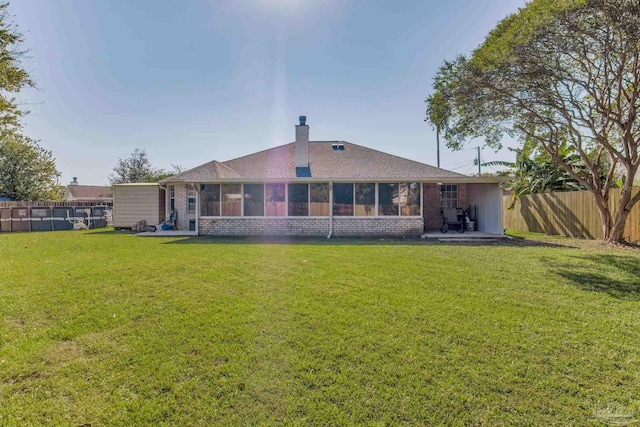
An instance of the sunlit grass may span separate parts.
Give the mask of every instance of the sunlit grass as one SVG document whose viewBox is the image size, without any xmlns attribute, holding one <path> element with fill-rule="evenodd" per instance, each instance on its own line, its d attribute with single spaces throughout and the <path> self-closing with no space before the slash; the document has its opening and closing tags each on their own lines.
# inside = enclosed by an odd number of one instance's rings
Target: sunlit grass
<svg viewBox="0 0 640 427">
<path fill-rule="evenodd" d="M 612 402 L 639 415 L 637 401 L 640 390 L 640 358 L 636 349 L 640 338 L 640 256 L 638 251 L 571 247 L 573 240 L 557 240 L 564 245 L 492 244 L 430 244 L 398 241 L 298 240 L 263 243 L 254 241 L 163 238 L 142 239 L 126 234 L 92 231 L 0 235 L 0 425 L 229 425 L 284 424 L 345 425 L 585 425 Z"/>
</svg>

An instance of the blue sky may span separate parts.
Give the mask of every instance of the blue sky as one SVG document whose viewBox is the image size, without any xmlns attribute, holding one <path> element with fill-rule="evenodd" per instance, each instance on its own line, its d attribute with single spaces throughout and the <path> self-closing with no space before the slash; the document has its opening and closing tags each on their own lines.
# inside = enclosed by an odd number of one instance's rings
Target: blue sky
<svg viewBox="0 0 640 427">
<path fill-rule="evenodd" d="M 524 5 L 524 0 L 447 1 L 299 0 L 196 0 L 180 2 L 157 0 L 13 0 L 9 8 L 30 52 L 25 64 L 39 87 L 23 91 L 19 98 L 32 113 L 25 119 L 25 131 L 55 155 L 64 185 L 76 175 L 81 184 L 105 184 L 119 157 L 126 157 L 136 148 L 146 149 L 154 166 L 169 169 L 173 163 L 188 169 L 213 159 L 222 161 L 293 141 L 297 116 L 307 114 L 312 140 L 344 140 L 436 165 L 435 133 L 424 121 L 425 100 L 434 74 L 443 61 L 473 50 L 500 19 Z M 465 151 L 455 152 L 442 148 L 442 167 L 465 173 L 474 171 L 475 141 Z M 510 152 L 483 151 L 483 161 L 513 158 Z"/>
</svg>

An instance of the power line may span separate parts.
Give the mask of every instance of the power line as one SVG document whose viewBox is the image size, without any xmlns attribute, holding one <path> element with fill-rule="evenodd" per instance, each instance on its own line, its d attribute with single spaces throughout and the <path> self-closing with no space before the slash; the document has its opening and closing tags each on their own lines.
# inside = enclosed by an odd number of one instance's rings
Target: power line
<svg viewBox="0 0 640 427">
<path fill-rule="evenodd" d="M 476 165 L 472 162 L 467 162 L 461 166 L 454 168 L 448 168 L 448 170 L 452 171 L 461 169 L 466 167 L 470 165 L 472 167 L 474 167 Z"/>
<path fill-rule="evenodd" d="M 461 162 L 455 163 L 446 168 L 449 168 L 447 169 L 456 168 L 464 167 L 467 165 L 474 162 L 467 160 Z"/>
</svg>

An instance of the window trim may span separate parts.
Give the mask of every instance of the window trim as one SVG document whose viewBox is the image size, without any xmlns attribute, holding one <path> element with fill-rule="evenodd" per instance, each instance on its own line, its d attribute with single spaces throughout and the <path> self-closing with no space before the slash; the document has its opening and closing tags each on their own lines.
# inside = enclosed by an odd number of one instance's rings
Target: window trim
<svg viewBox="0 0 640 427">
<path fill-rule="evenodd" d="M 440 184 L 439 190 L 440 194 L 440 201 L 439 206 L 440 208 L 449 207 L 458 208 L 459 202 L 459 189 L 458 184 Z M 455 206 L 450 206 L 444 203 L 446 201 L 455 201 Z M 445 197 L 446 194 L 455 194 L 455 199 L 451 197 Z M 446 189 L 449 187 L 451 189 Z M 455 190 L 453 189 L 455 186 Z"/>
<path fill-rule="evenodd" d="M 187 209 L 187 213 L 192 213 L 196 211 L 197 207 L 197 195 L 196 190 L 191 188 L 187 188 L 187 196 L 186 201 Z M 190 209 L 191 202 L 190 201 L 191 197 L 193 200 L 193 209 Z"/>
<path fill-rule="evenodd" d="M 175 185 L 171 185 L 170 187 L 169 185 L 169 204 L 168 204 L 170 212 L 175 211 Z"/>
</svg>

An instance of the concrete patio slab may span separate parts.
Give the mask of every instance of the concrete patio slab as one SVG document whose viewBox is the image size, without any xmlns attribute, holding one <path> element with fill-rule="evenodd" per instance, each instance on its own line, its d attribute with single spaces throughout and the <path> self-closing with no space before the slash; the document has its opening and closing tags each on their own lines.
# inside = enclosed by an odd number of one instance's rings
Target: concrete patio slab
<svg viewBox="0 0 640 427">
<path fill-rule="evenodd" d="M 153 232 L 144 232 L 136 234 L 136 236 L 141 237 L 176 237 L 187 236 L 191 237 L 196 236 L 196 231 L 172 230 L 160 230 Z"/>
<path fill-rule="evenodd" d="M 513 239 L 509 236 L 498 234 L 474 231 L 467 231 L 463 233 L 459 233 L 454 230 L 449 230 L 446 234 L 439 231 L 429 231 L 422 234 L 420 239 L 428 240 L 451 241 L 471 241 L 494 240 L 508 240 Z"/>
</svg>

